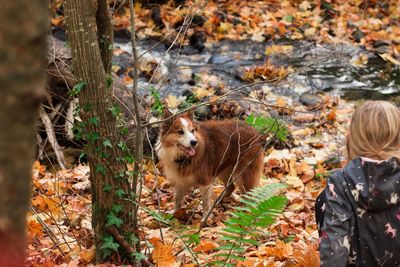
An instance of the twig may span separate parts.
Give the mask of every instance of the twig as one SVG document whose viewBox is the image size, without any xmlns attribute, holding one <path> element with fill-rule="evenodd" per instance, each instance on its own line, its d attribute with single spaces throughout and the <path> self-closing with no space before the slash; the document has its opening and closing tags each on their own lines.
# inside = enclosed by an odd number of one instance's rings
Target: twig
<svg viewBox="0 0 400 267">
<path fill-rule="evenodd" d="M 57 239 L 56 235 L 54 233 L 42 219 L 38 216 L 36 218 L 37 220 L 42 226 L 52 241 L 55 247 L 60 251 L 61 255 L 65 256 L 65 254 L 60 247 L 58 242 L 56 241 Z M 29 209 L 32 214 L 37 214 L 37 212 L 30 202 L 29 207 Z"/>
<path fill-rule="evenodd" d="M 134 107 L 134 111 L 136 119 L 136 126 L 135 149 L 135 170 L 132 181 L 133 189 L 137 199 L 137 202 L 140 203 L 141 189 L 142 182 L 141 180 L 142 174 L 142 170 L 143 146 L 142 127 L 141 116 L 139 107 L 138 90 L 138 82 L 139 74 L 138 76 L 139 67 L 138 56 L 136 46 L 135 13 L 133 0 L 130 0 L 129 3 L 130 13 L 131 39 L 132 51 L 134 63 L 134 72 L 132 92 L 133 101 Z M 133 218 L 133 226 L 135 230 L 138 228 L 138 215 L 139 205 L 135 205 L 134 209 Z M 137 252 L 140 252 L 140 242 L 139 237 L 136 238 L 138 239 L 136 248 Z"/>
<path fill-rule="evenodd" d="M 125 250 L 130 254 L 135 254 L 136 252 L 136 250 L 126 241 L 122 235 L 120 235 L 116 227 L 115 226 L 111 226 L 110 225 L 109 230 L 114 237 Z"/>
<path fill-rule="evenodd" d="M 42 106 L 40 106 L 39 111 L 40 116 L 44 126 L 45 126 L 46 133 L 48 137 L 48 139 L 56 155 L 57 160 L 62 170 L 66 169 L 66 166 L 64 156 L 58 143 L 55 134 L 51 121 L 48 115 Z"/>
</svg>

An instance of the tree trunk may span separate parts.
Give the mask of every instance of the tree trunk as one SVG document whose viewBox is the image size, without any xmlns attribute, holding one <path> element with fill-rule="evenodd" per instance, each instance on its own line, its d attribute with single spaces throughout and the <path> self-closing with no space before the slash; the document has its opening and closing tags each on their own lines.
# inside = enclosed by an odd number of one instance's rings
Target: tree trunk
<svg viewBox="0 0 400 267">
<path fill-rule="evenodd" d="M 45 94 L 46 41 L 47 19 L 47 3 L 39 0 L 24 1 L 20 0 L 1 1 L 0 6 L 0 95 L 1 102 L 0 109 L 0 239 L 0 266 L 6 266 L 11 267 L 24 265 L 25 247 L 25 223 L 30 194 L 30 185 L 31 169 L 34 157 L 35 123 L 37 119 L 38 107 Z"/>
<path fill-rule="evenodd" d="M 132 250 L 127 248 L 119 249 L 123 245 L 120 241 L 122 236 L 132 247 L 134 243 L 136 230 L 133 226 L 133 205 L 135 196 L 132 192 L 129 180 L 130 173 L 127 169 L 127 162 L 132 164 L 133 160 L 126 146 L 123 142 L 121 130 L 117 125 L 118 119 L 117 109 L 112 100 L 111 87 L 110 62 L 109 33 L 108 29 L 112 26 L 105 0 L 66 0 L 65 5 L 65 10 L 68 38 L 71 45 L 74 73 L 80 87 L 74 87 L 79 91 L 80 107 L 80 114 L 84 124 L 84 135 L 87 141 L 86 151 L 88 155 L 91 174 L 93 226 L 95 238 L 96 252 L 96 262 L 111 261 L 118 257 L 111 257 L 118 249 L 118 254 L 123 256 L 130 261 L 129 255 Z M 104 42 L 109 44 L 104 46 Z"/>
</svg>

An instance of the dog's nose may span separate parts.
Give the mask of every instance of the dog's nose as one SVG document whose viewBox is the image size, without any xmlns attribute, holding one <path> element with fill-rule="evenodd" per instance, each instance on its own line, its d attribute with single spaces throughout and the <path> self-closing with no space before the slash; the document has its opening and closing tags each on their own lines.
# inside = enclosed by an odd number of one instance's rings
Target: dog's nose
<svg viewBox="0 0 400 267">
<path fill-rule="evenodd" d="M 195 140 L 191 140 L 190 142 L 191 146 L 195 147 L 196 146 L 198 142 Z"/>
</svg>

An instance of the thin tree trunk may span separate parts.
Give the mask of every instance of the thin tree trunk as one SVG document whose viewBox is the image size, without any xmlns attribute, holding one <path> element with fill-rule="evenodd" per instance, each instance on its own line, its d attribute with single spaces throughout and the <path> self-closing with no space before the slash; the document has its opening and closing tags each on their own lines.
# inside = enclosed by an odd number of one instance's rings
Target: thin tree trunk
<svg viewBox="0 0 400 267">
<path fill-rule="evenodd" d="M 65 5 L 66 20 L 68 31 L 68 36 L 71 46 L 75 78 L 84 86 L 79 94 L 82 119 L 85 123 L 85 135 L 88 143 L 87 150 L 91 175 L 92 199 L 92 222 L 94 230 L 96 250 L 96 262 L 111 259 L 103 258 L 113 252 L 107 247 L 110 243 L 110 238 L 114 239 L 113 243 L 119 243 L 114 234 L 115 227 L 131 246 L 134 239 L 135 230 L 133 226 L 132 202 L 125 200 L 133 197 L 129 182 L 129 177 L 126 164 L 130 161 L 130 156 L 125 145 L 121 141 L 121 133 L 117 126 L 116 118 L 111 111 L 114 106 L 111 93 L 111 76 L 106 73 L 110 71 L 109 60 L 110 49 L 97 41 L 103 39 L 111 25 L 106 26 L 111 20 L 101 20 L 107 17 L 107 13 L 99 15 L 100 9 L 104 12 L 109 12 L 105 0 L 101 0 L 99 6 L 95 0 L 66 0 Z M 123 220 L 121 225 L 114 219 Z M 99 25 L 99 19 L 103 24 Z M 99 28 L 100 34 L 96 33 Z M 125 251 L 125 255 L 130 254 Z M 124 254 L 119 252 L 120 256 Z"/>
<path fill-rule="evenodd" d="M 24 266 L 25 246 L 25 224 L 30 194 L 30 186 L 31 169 L 34 157 L 35 123 L 37 119 L 38 107 L 45 94 L 46 41 L 47 19 L 47 2 L 37 0 L 23 1 L 19 0 L 1 1 L 0 7 L 0 130 L 0 266 Z"/>
</svg>

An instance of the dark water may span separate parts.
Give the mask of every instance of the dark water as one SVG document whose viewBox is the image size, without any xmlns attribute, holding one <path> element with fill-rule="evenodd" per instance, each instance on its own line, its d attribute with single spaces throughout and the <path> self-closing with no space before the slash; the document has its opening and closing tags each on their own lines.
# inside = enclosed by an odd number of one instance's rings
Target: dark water
<svg viewBox="0 0 400 267">
<path fill-rule="evenodd" d="M 360 99 L 394 99 L 400 95 L 400 67 L 392 64 L 381 59 L 380 56 L 356 46 L 345 44 L 335 45 L 323 45 L 302 41 L 281 40 L 275 43 L 262 43 L 247 41 L 222 41 L 207 48 L 201 53 L 192 47 L 173 48 L 166 54 L 165 45 L 149 41 L 142 43 L 139 48 L 139 54 L 143 54 L 148 48 L 153 47 L 150 53 L 152 58 L 162 64 L 168 78 L 166 82 L 150 85 L 144 77 L 140 78 L 139 87 L 142 94 L 147 94 L 147 90 L 152 86 L 160 91 L 161 95 L 173 94 L 179 96 L 185 90 L 191 90 L 196 86 L 206 86 L 199 81 L 207 76 L 213 76 L 207 84 L 212 87 L 222 83 L 227 89 L 234 89 L 247 83 L 239 78 L 244 68 L 263 64 L 267 59 L 275 65 L 289 67 L 302 70 L 291 75 L 281 82 L 268 84 L 272 91 L 276 93 L 295 97 L 304 92 L 315 92 L 322 91 L 340 95 L 345 98 L 353 100 Z M 293 45 L 292 53 L 284 54 L 274 54 L 268 57 L 264 53 L 266 47 L 274 44 L 285 45 Z M 350 63 L 364 53 L 368 59 L 368 63 L 359 67 L 355 67 Z M 113 59 L 118 64 L 124 61 L 124 57 L 130 57 L 129 53 Z M 131 52 L 129 43 L 120 45 L 126 51 Z M 260 89 L 261 85 L 247 87 L 247 91 Z"/>
</svg>

